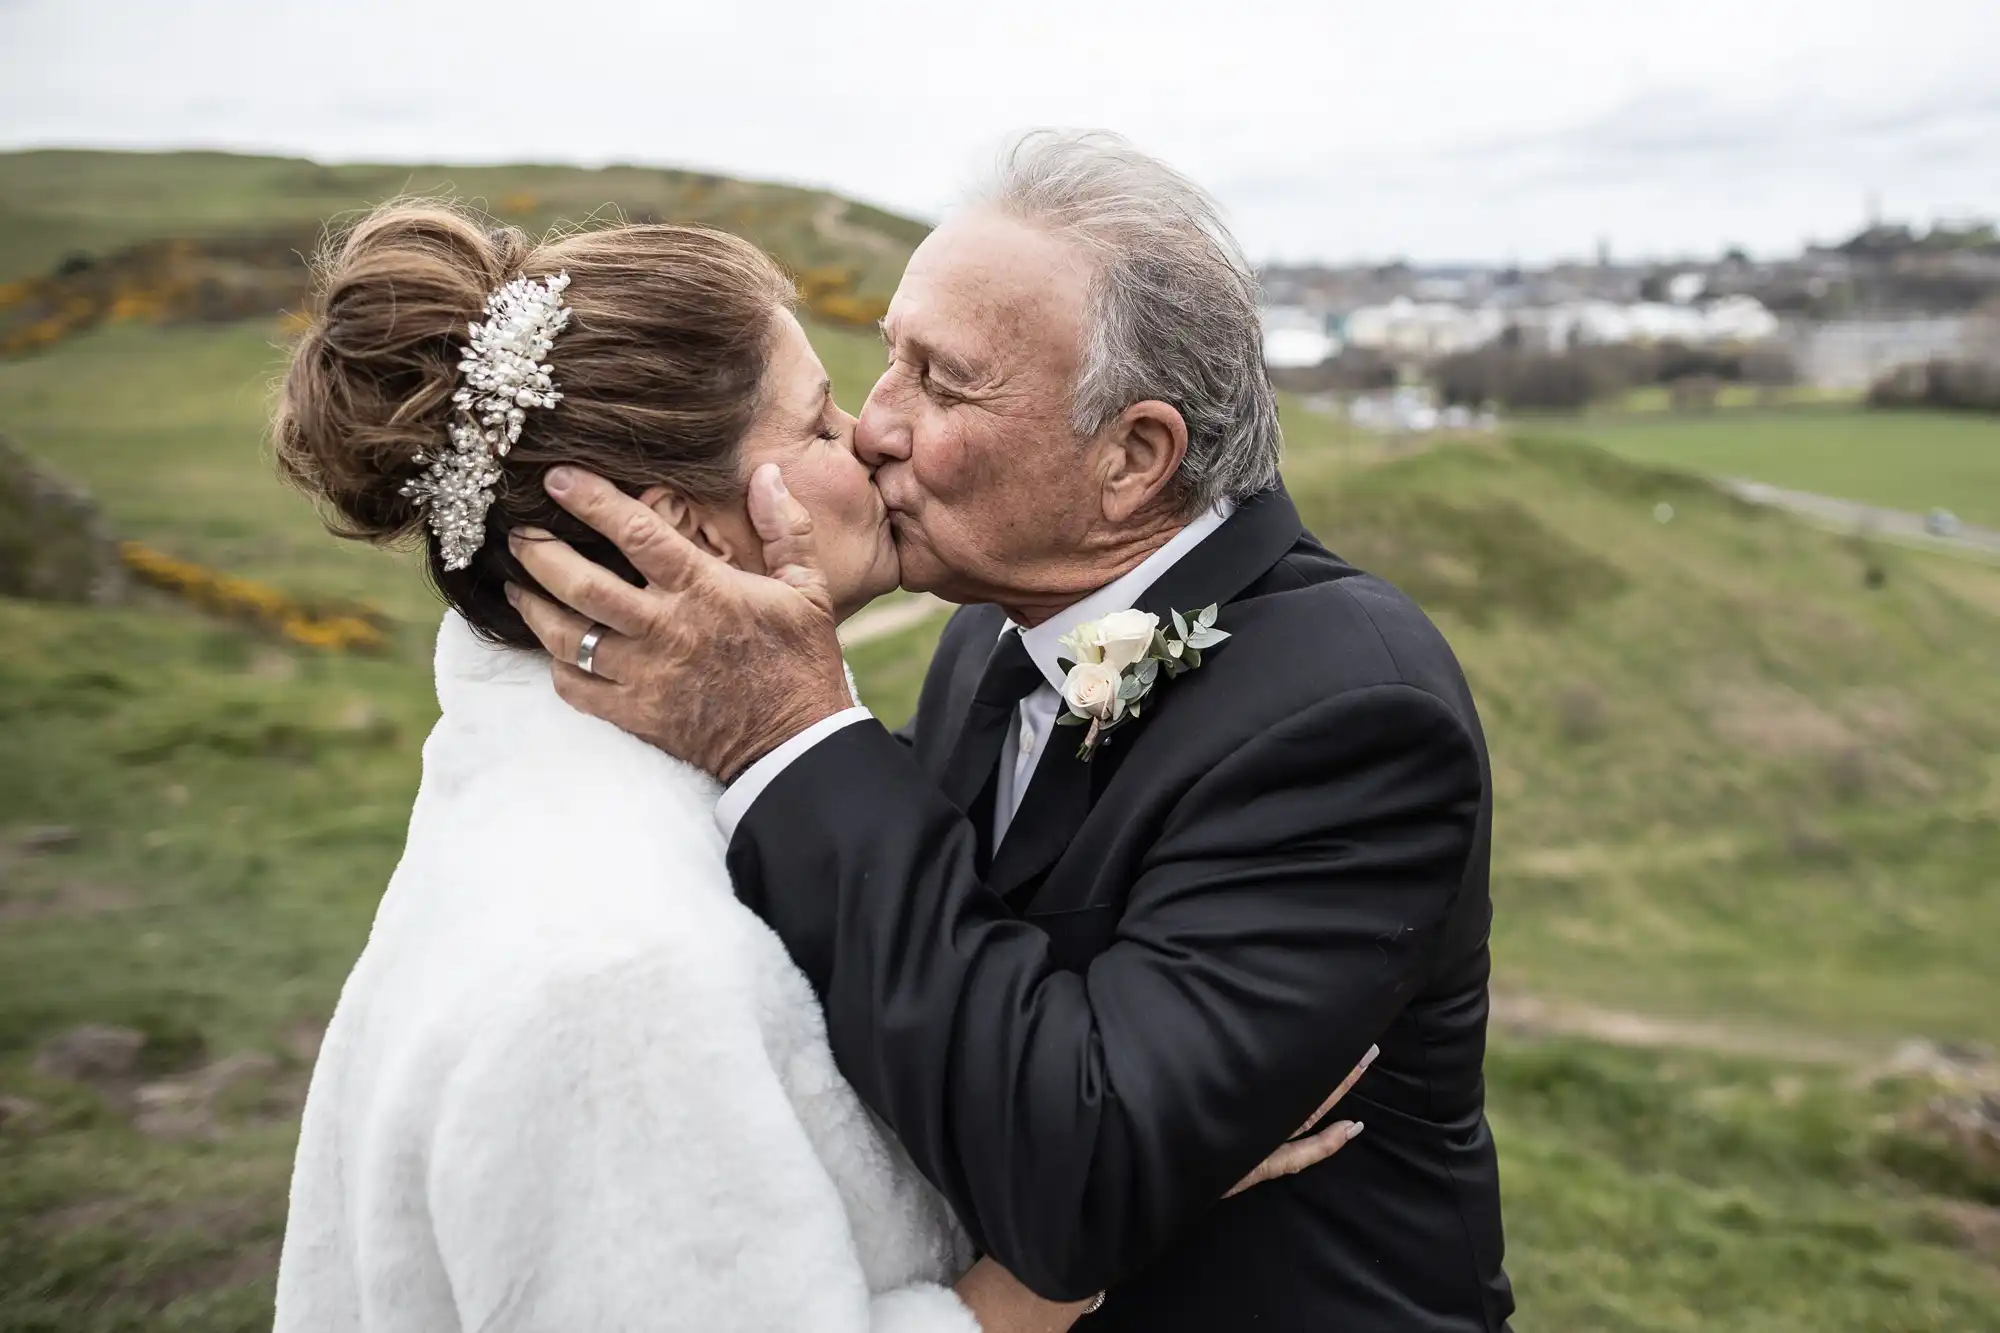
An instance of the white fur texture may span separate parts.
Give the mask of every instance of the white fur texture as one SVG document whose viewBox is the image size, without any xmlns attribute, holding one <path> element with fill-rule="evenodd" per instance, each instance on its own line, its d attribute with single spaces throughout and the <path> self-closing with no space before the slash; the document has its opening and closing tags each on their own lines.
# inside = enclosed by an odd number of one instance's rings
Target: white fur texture
<svg viewBox="0 0 2000 1333">
<path fill-rule="evenodd" d="M 429 739 L 407 845 L 328 1031 L 306 1103 L 278 1289 L 277 1333 L 611 1333 L 622 1330 L 860 1333 L 977 1333 L 977 1323 L 947 1287 L 970 1260 L 950 1212 L 837 1074 L 814 995 L 773 934 L 733 898 L 711 813 L 718 791 L 709 779 L 559 701 L 543 658 L 481 643 L 454 613 L 441 629 L 436 665 L 443 716 Z"/>
</svg>

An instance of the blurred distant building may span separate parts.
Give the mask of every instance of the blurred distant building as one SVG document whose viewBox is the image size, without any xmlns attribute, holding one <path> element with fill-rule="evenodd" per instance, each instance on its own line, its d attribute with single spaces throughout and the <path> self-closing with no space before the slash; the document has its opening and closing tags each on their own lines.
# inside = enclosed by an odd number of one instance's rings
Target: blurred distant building
<svg viewBox="0 0 2000 1333">
<path fill-rule="evenodd" d="M 1824 387 L 1848 389 L 1865 388 L 1895 368 L 1932 359 L 1977 355 L 1989 335 L 1989 321 L 1963 316 L 1794 321 L 1786 327 L 1786 342 L 1804 380 Z"/>
<path fill-rule="evenodd" d="M 1474 305 L 1397 296 L 1383 303 L 1361 305 L 1340 316 L 1317 314 L 1303 307 L 1274 307 L 1265 314 L 1266 358 L 1273 367 L 1317 366 L 1339 354 L 1343 345 L 1367 349 L 1404 362 L 1426 362 L 1479 348 L 1507 336 L 1526 345 L 1559 352 L 1573 345 L 1678 342 L 1694 345 L 1757 343 L 1778 337 L 1780 321 L 1755 298 L 1738 295 L 1697 305 L 1576 299 L 1545 305 L 1503 305 L 1493 300 Z"/>
<path fill-rule="evenodd" d="M 1348 313 L 1344 327 L 1348 343 L 1404 358 L 1429 359 L 1477 348 L 1499 337 L 1507 324 L 1506 316 L 1494 306 L 1471 308 L 1444 301 L 1416 301 L 1401 295 L 1382 305 L 1365 306 Z"/>
<path fill-rule="evenodd" d="M 1650 302 L 1619 304 L 1603 301 L 1578 301 L 1514 312 L 1512 322 L 1522 333 L 1522 342 L 1556 352 L 1578 343 L 1603 345 L 1678 342 L 1694 346 L 1764 342 L 1779 336 L 1781 321 L 1753 297 L 1731 296 L 1701 306 Z"/>
<path fill-rule="evenodd" d="M 1270 367 L 1278 369 L 1319 367 L 1339 354 L 1343 342 L 1332 326 L 1335 322 L 1330 317 L 1296 306 L 1267 307 L 1262 317 L 1265 358 Z"/>
<path fill-rule="evenodd" d="M 1614 262 L 1608 242 L 1590 259 L 1534 267 L 1463 265 L 1420 267 L 1404 262 L 1270 267 L 1259 274 L 1273 311 L 1266 323 L 1266 351 L 1274 367 L 1322 366 L 1348 346 L 1406 370 L 1499 340 L 1557 354 L 1578 345 L 1663 344 L 1716 347 L 1781 346 L 1791 353 L 1804 379 L 1827 387 L 1860 387 L 1896 366 L 1940 356 L 1994 357 L 1990 342 L 2000 304 L 2000 231 L 1987 222 L 1940 223 L 1925 229 L 1874 222 L 1838 245 L 1811 246 L 1792 258 L 1755 258 L 1735 247 L 1712 260 Z"/>
</svg>

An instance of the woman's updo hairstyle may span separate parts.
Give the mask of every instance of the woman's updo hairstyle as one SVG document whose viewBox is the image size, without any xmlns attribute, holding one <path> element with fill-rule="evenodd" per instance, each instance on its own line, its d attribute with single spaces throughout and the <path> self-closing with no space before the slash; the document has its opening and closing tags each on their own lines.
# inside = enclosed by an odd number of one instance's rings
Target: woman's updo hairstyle
<svg viewBox="0 0 2000 1333">
<path fill-rule="evenodd" d="M 586 555 L 638 581 L 616 549 L 548 499 L 541 478 L 557 463 L 586 467 L 632 494 L 664 484 L 700 502 L 720 503 L 741 495 L 739 445 L 753 422 L 777 314 L 795 301 L 795 287 L 759 248 L 727 233 L 670 225 L 624 225 L 580 232 L 539 244 L 446 201 L 400 200 L 380 206 L 329 244 L 317 260 L 306 326 L 292 353 L 273 424 L 280 473 L 319 501 L 328 528 L 341 536 L 384 545 L 423 540 L 430 577 L 446 600 L 488 638 L 529 649 L 538 643 L 504 598 L 506 581 L 534 587 L 505 545 L 508 530 L 530 524 L 547 529 Z M 401 491 L 446 444 L 469 322 L 482 319 L 488 296 L 514 277 L 544 278 L 563 270 L 571 277 L 564 298 L 573 315 L 547 358 L 562 399 L 554 408 L 528 410 L 520 439 L 500 462 L 485 540 L 467 568 L 446 570 L 421 508 Z"/>
</svg>

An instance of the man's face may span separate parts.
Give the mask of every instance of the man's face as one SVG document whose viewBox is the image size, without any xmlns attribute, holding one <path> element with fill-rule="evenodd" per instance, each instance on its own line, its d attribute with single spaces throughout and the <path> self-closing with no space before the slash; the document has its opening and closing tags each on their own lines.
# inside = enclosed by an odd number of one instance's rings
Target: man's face
<svg viewBox="0 0 2000 1333">
<path fill-rule="evenodd" d="M 1074 553 L 1099 515 L 1089 446 L 1070 429 L 1070 395 L 1081 361 L 1089 281 L 1084 262 L 1068 244 L 991 212 L 975 212 L 948 222 L 923 241 L 910 262 L 882 326 L 890 363 L 862 410 L 855 450 L 871 466 L 890 517 L 905 586 L 964 602 L 1014 602 L 1063 588 L 1065 553 Z"/>
</svg>

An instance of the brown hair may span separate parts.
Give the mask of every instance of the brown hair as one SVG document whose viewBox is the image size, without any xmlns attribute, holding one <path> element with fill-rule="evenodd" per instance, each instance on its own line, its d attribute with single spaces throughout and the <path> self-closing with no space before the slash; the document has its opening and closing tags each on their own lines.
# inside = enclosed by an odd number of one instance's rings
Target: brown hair
<svg viewBox="0 0 2000 1333">
<path fill-rule="evenodd" d="M 291 355 L 273 426 L 279 472 L 320 502 L 327 525 L 336 535 L 386 545 L 422 537 L 431 579 L 445 599 L 485 636 L 523 648 L 537 643 L 503 596 L 506 581 L 534 587 L 505 545 L 509 529 L 536 524 L 635 582 L 638 576 L 610 544 L 549 500 L 541 478 L 556 463 L 579 464 L 633 494 L 664 484 L 699 502 L 724 502 L 742 491 L 738 448 L 756 413 L 775 317 L 796 298 L 792 284 L 760 249 L 727 233 L 671 225 L 629 225 L 581 232 L 536 244 L 515 228 L 496 227 L 460 206 L 431 200 L 399 200 L 380 206 L 328 246 L 318 260 L 308 322 Z M 511 278 L 551 276 L 566 270 L 571 321 L 548 357 L 562 399 L 553 409 L 530 409 L 520 439 L 501 462 L 485 540 L 467 569 L 445 570 L 421 509 L 400 490 L 426 470 L 415 458 L 444 445 L 469 322 L 482 317 L 487 296 Z"/>
</svg>

